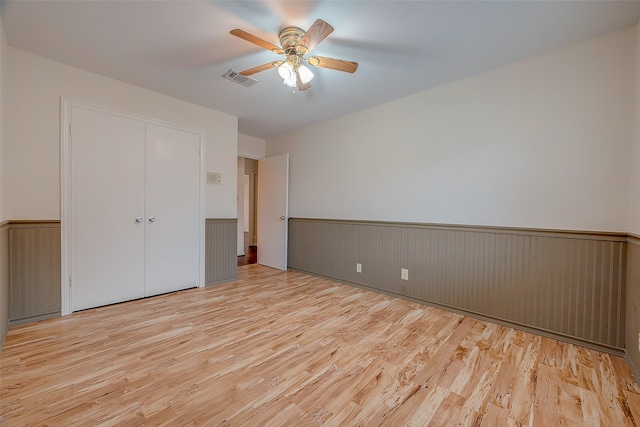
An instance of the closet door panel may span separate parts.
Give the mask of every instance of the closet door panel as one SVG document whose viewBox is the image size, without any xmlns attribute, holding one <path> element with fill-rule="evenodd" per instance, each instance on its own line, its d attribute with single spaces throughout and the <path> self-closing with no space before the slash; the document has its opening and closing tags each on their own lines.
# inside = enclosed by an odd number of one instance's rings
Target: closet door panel
<svg viewBox="0 0 640 427">
<path fill-rule="evenodd" d="M 200 189 L 200 135 L 154 124 L 147 124 L 146 225 L 147 229 L 146 244 L 146 276 L 145 295 L 148 296 L 197 286 L 199 277 Z"/>
<path fill-rule="evenodd" d="M 144 252 L 145 222 L 136 222 L 136 217 L 144 216 L 145 172 L 145 123 L 131 118 L 75 107 L 71 116 L 71 163 L 70 186 L 72 231 L 70 240 L 71 268 L 71 306 L 73 311 L 144 297 Z"/>
</svg>

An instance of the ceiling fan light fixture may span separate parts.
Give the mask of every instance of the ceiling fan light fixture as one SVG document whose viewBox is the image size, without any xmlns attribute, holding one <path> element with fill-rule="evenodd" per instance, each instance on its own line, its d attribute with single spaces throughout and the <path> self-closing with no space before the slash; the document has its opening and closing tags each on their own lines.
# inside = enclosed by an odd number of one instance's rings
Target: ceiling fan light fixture
<svg viewBox="0 0 640 427">
<path fill-rule="evenodd" d="M 305 84 L 309 83 L 314 77 L 314 75 L 311 70 L 301 63 L 298 68 L 298 72 L 302 83 Z"/>
<path fill-rule="evenodd" d="M 293 65 L 290 60 L 285 60 L 278 68 L 278 73 L 281 78 L 286 81 L 287 80 L 292 78 L 292 76 L 295 81 L 295 75 L 293 67 Z"/>
<path fill-rule="evenodd" d="M 241 29 L 230 30 L 231 35 L 247 41 L 272 52 L 285 56 L 284 60 L 271 62 L 242 71 L 238 74 L 246 77 L 271 68 L 276 68 L 285 85 L 296 88 L 300 91 L 306 91 L 312 86 L 308 83 L 314 78 L 314 73 L 302 63 L 306 61 L 309 66 L 336 70 L 351 73 L 355 72 L 359 63 L 326 57 L 312 56 L 307 59 L 305 55 L 309 53 L 330 34 L 335 30 L 331 25 L 321 19 L 316 19 L 306 32 L 298 27 L 283 27 L 279 34 L 280 47 L 277 46 Z"/>
<path fill-rule="evenodd" d="M 283 84 L 284 84 L 290 87 L 296 87 L 297 83 L 296 73 L 292 73 L 290 77 L 286 79 L 283 79 Z"/>
</svg>

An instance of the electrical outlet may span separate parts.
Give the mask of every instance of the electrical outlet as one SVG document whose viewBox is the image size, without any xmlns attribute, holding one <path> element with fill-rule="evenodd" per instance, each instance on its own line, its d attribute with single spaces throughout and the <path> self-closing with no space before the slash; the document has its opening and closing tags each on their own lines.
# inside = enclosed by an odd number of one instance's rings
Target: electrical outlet
<svg viewBox="0 0 640 427">
<path fill-rule="evenodd" d="M 359 263 L 357 263 L 356 266 L 356 271 L 357 273 L 361 273 L 362 271 L 362 265 Z"/>
<path fill-rule="evenodd" d="M 401 279 L 404 280 L 408 280 L 408 273 L 409 275 L 408 269 L 402 268 L 401 271 Z"/>
</svg>

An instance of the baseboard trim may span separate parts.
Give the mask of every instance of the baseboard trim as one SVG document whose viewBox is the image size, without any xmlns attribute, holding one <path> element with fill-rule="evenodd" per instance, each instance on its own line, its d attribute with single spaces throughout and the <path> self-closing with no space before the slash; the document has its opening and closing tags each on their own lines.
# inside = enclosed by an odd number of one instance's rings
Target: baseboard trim
<svg viewBox="0 0 640 427">
<path fill-rule="evenodd" d="M 635 379 L 637 384 L 640 385 L 640 373 L 630 359 L 627 354 L 626 355 L 625 353 L 624 358 L 628 365 L 631 372 Z"/>
<path fill-rule="evenodd" d="M 12 327 L 28 323 L 51 319 L 54 318 L 61 317 L 61 311 L 57 311 L 49 313 L 41 314 L 18 319 L 9 319 L 9 328 Z"/>
<path fill-rule="evenodd" d="M 626 357 L 625 350 L 571 337 L 566 335 L 505 320 L 445 305 L 411 297 L 374 287 L 312 272 L 289 267 L 289 270 L 296 271 L 318 277 L 320 277 L 344 284 L 383 294 L 405 300 L 459 314 L 485 321 L 535 334 L 595 350 L 621 357 Z"/>
<path fill-rule="evenodd" d="M 236 276 L 219 280 L 205 283 L 205 287 L 213 286 L 222 284 L 232 282 L 237 280 L 237 274 Z"/>
</svg>

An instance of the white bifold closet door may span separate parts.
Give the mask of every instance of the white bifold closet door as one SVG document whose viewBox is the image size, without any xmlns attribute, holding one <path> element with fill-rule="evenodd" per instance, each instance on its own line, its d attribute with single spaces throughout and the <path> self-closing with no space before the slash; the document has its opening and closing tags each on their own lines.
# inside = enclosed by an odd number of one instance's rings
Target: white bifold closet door
<svg viewBox="0 0 640 427">
<path fill-rule="evenodd" d="M 147 124 L 146 199 L 146 223 L 147 231 L 145 252 L 146 256 L 146 281 L 145 296 L 153 295 L 197 286 L 199 277 L 199 227 L 200 215 L 199 211 L 200 191 L 200 146 L 199 135 L 153 124 Z M 154 217 L 156 221 L 150 222 L 149 217 Z"/>
<path fill-rule="evenodd" d="M 75 311 L 197 286 L 199 277 L 200 142 L 199 135 L 123 116 L 73 106 L 71 117 L 71 171 L 70 175 L 71 221 L 70 255 L 71 261 L 71 310 Z"/>
</svg>

